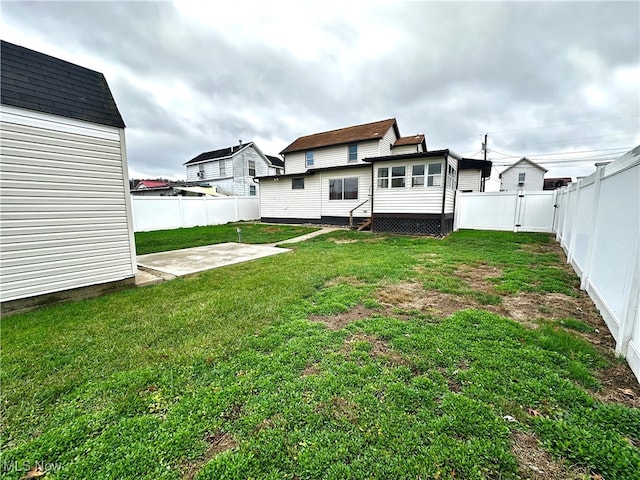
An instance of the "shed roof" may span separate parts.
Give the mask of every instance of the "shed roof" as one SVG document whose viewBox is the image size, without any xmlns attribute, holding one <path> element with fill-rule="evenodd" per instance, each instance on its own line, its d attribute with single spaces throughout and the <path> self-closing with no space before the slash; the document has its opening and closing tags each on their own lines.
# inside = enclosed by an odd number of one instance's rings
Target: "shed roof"
<svg viewBox="0 0 640 480">
<path fill-rule="evenodd" d="M 462 158 L 459 162 L 458 166 L 459 170 L 474 169 L 481 169 L 482 177 L 486 178 L 490 177 L 492 168 L 492 162 L 488 160 L 466 158 Z"/>
<path fill-rule="evenodd" d="M 0 47 L 0 103 L 7 105 L 113 127 L 125 128 L 125 125 L 103 74 L 54 57 L 1 40 Z"/>
<path fill-rule="evenodd" d="M 323 132 L 300 137 L 284 149 L 281 154 L 289 153 L 323 147 L 346 144 L 354 142 L 367 140 L 380 139 L 385 135 L 390 128 L 394 128 L 396 134 L 399 138 L 399 130 L 395 118 L 390 119 Z"/>
</svg>

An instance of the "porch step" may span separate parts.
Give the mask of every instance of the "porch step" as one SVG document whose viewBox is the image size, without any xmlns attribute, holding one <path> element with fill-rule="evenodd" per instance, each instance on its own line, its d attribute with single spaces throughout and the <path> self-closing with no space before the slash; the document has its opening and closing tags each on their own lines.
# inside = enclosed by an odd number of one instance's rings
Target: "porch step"
<svg viewBox="0 0 640 480">
<path fill-rule="evenodd" d="M 373 219 L 369 218 L 359 223 L 357 229 L 357 231 L 361 231 L 367 229 L 371 230 L 372 220 Z"/>
</svg>

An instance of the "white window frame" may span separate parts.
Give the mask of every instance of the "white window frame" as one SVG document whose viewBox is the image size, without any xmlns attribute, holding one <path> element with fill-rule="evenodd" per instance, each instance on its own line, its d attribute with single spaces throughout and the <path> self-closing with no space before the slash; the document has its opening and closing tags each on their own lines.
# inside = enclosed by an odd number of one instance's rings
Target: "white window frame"
<svg viewBox="0 0 640 480">
<path fill-rule="evenodd" d="M 427 171 L 426 169 L 427 178 L 426 187 L 442 187 L 442 162 L 433 162 L 428 164 L 427 165 Z M 431 171 L 433 166 L 435 170 L 435 167 L 438 166 L 440 170 L 436 173 Z"/>
<path fill-rule="evenodd" d="M 357 162 L 358 158 L 358 147 L 357 143 L 353 143 L 355 144 L 349 144 L 348 147 L 348 153 L 347 157 L 348 163 L 353 163 Z M 352 149 L 354 149 L 353 153 Z"/>
<path fill-rule="evenodd" d="M 226 176 L 226 160 L 221 160 L 217 163 L 219 163 L 219 176 L 222 177 Z"/>
<path fill-rule="evenodd" d="M 256 161 L 254 160 L 248 160 L 248 173 L 250 177 L 255 177 L 256 173 Z M 253 169 L 253 175 L 251 172 Z"/>
<path fill-rule="evenodd" d="M 518 175 L 518 183 L 520 184 L 525 184 L 526 172 L 519 172 Z"/>
<path fill-rule="evenodd" d="M 257 194 L 257 190 L 255 185 L 250 185 L 249 188 L 249 195 L 252 196 L 256 196 Z"/>
<path fill-rule="evenodd" d="M 406 165 L 400 166 L 391 166 L 391 180 L 390 184 L 391 188 L 406 188 Z M 399 170 L 397 169 L 402 169 L 402 175 L 394 174 L 394 170 Z M 396 185 L 394 184 L 396 180 L 400 181 L 401 185 Z"/>
<path fill-rule="evenodd" d="M 456 170 L 454 166 L 448 163 L 447 162 L 448 167 L 447 168 L 447 188 L 454 190 L 456 189 Z"/>
<path fill-rule="evenodd" d="M 389 180 L 390 180 L 389 175 L 389 167 L 379 167 L 378 169 L 378 173 L 377 184 L 378 188 L 389 188 L 390 183 Z M 386 175 L 381 175 L 382 172 L 386 173 L 384 174 Z"/>
<path fill-rule="evenodd" d="M 308 168 L 309 167 L 314 165 L 314 151 L 312 150 L 305 152 L 305 164 Z"/>
<path fill-rule="evenodd" d="M 411 184 L 412 188 L 422 188 L 425 186 L 426 168 L 425 164 L 416 164 L 411 166 L 412 174 L 412 180 Z M 416 167 L 422 167 L 422 174 L 415 172 Z"/>
<path fill-rule="evenodd" d="M 359 195 L 359 181 L 358 177 L 348 177 L 344 178 L 333 178 L 328 180 L 329 184 L 329 201 L 344 200 L 357 200 Z M 355 197 L 346 198 L 347 189 L 346 188 L 347 181 L 355 181 Z M 332 198 L 332 184 L 339 184 L 340 188 L 339 192 L 340 192 L 339 198 Z"/>
</svg>

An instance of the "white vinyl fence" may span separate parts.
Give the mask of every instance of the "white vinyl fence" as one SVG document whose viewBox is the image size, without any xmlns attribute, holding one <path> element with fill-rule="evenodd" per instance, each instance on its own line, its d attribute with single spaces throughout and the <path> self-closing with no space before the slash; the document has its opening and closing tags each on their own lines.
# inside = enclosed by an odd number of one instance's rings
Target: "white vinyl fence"
<svg viewBox="0 0 640 480">
<path fill-rule="evenodd" d="M 238 221 L 255 220 L 260 218 L 258 197 L 212 197 L 208 196 L 196 197 L 184 197 L 180 196 L 168 197 L 139 196 L 131 195 L 134 231 L 148 231 L 179 228 L 206 225 L 215 225 Z"/>
<path fill-rule="evenodd" d="M 596 304 L 616 341 L 616 353 L 625 358 L 640 381 L 640 150 L 640 145 L 607 166 L 601 165 L 595 173 L 559 191 L 557 202 L 559 207 L 556 222 L 556 235 L 566 253 L 569 261 L 581 279 L 581 284 Z"/>
<path fill-rule="evenodd" d="M 553 230 L 555 210 L 555 191 L 524 191 L 520 190 L 511 192 L 457 192 L 456 201 L 454 230 L 464 229 L 487 230 L 496 230 L 522 232 L 544 232 L 551 233 Z"/>
</svg>

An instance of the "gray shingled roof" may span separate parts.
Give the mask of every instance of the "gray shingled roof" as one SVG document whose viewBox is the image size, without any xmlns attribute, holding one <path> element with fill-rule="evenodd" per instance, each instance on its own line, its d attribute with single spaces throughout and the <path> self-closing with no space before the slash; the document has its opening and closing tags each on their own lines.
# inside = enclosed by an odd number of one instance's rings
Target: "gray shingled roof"
<svg viewBox="0 0 640 480">
<path fill-rule="evenodd" d="M 31 50 L 2 40 L 0 46 L 0 103 L 7 105 L 114 127 L 124 128 L 125 125 L 103 74 L 42 53 Z"/>
</svg>

